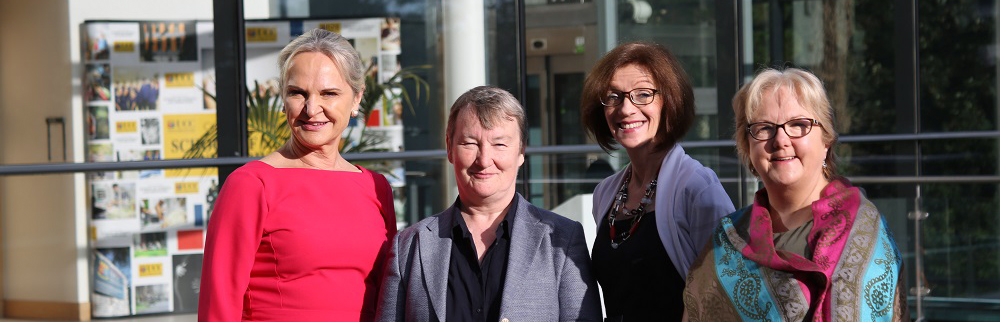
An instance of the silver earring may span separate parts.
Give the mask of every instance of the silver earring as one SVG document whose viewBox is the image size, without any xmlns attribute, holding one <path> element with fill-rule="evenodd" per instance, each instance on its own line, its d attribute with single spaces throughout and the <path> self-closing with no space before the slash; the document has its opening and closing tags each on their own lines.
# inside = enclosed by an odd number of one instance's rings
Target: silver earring
<svg viewBox="0 0 1000 322">
<path fill-rule="evenodd" d="M 825 170 L 828 166 L 827 163 L 824 159 L 822 166 Z"/>
<path fill-rule="evenodd" d="M 359 113 L 359 110 L 352 110 L 351 115 L 351 117 L 358 117 Z"/>
</svg>

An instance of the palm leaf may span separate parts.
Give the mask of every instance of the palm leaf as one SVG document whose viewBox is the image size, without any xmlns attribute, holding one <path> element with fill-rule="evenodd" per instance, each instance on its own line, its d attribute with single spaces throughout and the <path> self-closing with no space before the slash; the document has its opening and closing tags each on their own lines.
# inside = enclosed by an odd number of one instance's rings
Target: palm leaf
<svg viewBox="0 0 1000 322">
<path fill-rule="evenodd" d="M 251 144 L 251 155 L 257 157 L 266 155 L 280 148 L 289 138 L 291 134 L 285 115 L 282 111 L 282 101 L 277 89 L 273 89 L 254 80 L 253 88 L 248 88 L 245 97 L 247 104 L 247 119 L 248 139 Z M 383 97 L 390 101 L 399 99 L 415 114 L 415 101 L 427 101 L 430 91 L 429 83 L 419 74 L 431 65 L 414 66 L 400 69 L 383 83 L 378 82 L 374 64 L 369 66 L 365 82 L 366 88 L 359 109 L 363 115 L 368 115 L 372 109 Z M 378 152 L 388 151 L 383 144 L 388 140 L 384 134 L 369 131 L 361 119 L 360 125 L 349 128 L 341 152 L 345 153 Z M 214 124 L 184 153 L 183 158 L 217 157 L 218 135 L 218 127 Z M 364 162 L 363 165 L 373 170 L 391 175 L 389 166 L 383 162 Z M 216 96 L 200 88 L 205 95 L 212 100 L 216 100 Z M 356 128 L 361 132 L 356 143 L 352 135 Z M 412 82 L 414 90 L 413 95 L 406 89 L 406 84 Z"/>
</svg>

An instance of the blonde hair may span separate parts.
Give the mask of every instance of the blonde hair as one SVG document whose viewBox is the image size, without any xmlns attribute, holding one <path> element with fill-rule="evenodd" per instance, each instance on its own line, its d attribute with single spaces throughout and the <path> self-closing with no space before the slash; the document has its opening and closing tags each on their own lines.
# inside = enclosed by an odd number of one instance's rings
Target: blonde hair
<svg viewBox="0 0 1000 322">
<path fill-rule="evenodd" d="M 824 174 L 828 179 L 838 175 L 836 158 L 833 147 L 836 143 L 838 135 L 833 124 L 833 110 L 822 83 L 815 75 L 808 71 L 796 68 L 775 69 L 769 68 L 761 71 L 748 83 L 742 86 L 733 99 L 735 138 L 739 159 L 756 175 L 755 171 L 749 157 L 749 143 L 750 137 L 747 129 L 751 117 L 760 109 L 765 96 L 774 94 L 783 88 L 789 90 L 803 108 L 810 112 L 819 123 L 824 143 L 830 146 L 825 159 Z"/>
<path fill-rule="evenodd" d="M 279 55 L 278 65 L 280 74 L 279 81 L 281 97 L 285 99 L 288 76 L 288 71 L 293 57 L 301 53 L 316 52 L 323 54 L 333 60 L 355 95 L 364 91 L 365 87 L 365 67 L 360 58 L 359 54 L 346 38 L 336 33 L 317 28 L 309 31 L 297 37 L 282 49 Z"/>
</svg>

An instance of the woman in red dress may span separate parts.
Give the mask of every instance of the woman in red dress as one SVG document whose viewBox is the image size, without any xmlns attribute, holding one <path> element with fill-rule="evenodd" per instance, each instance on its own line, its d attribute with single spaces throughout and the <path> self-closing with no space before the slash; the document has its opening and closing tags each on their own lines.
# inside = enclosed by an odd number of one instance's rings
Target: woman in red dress
<svg viewBox="0 0 1000 322">
<path fill-rule="evenodd" d="M 342 133 L 351 118 L 356 116 L 364 88 L 364 67 L 357 53 L 344 37 L 317 28 L 298 37 L 282 50 L 279 57 L 281 92 L 291 137 L 283 147 L 268 156 L 240 167 L 228 177 L 221 191 L 209 223 L 199 303 L 199 321 L 366 321 L 373 319 L 385 254 L 395 232 L 395 216 L 391 189 L 383 176 L 349 163 L 339 153 Z"/>
</svg>

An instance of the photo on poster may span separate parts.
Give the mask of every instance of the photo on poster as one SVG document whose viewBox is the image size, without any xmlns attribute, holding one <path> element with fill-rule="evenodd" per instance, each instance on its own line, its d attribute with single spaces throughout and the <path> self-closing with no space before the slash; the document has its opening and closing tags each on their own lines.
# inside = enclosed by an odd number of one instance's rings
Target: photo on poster
<svg viewBox="0 0 1000 322">
<path fill-rule="evenodd" d="M 378 68 L 379 67 L 380 71 L 379 76 L 379 82 L 386 82 L 390 80 L 401 68 L 400 62 L 398 60 L 398 56 L 393 54 L 388 55 L 381 55 Z"/>
<path fill-rule="evenodd" d="M 357 50 L 364 65 L 367 66 L 378 63 L 377 60 L 379 50 L 378 49 L 378 39 L 373 37 L 369 38 L 367 37 L 361 38 L 353 39 L 353 43 L 356 50 Z"/>
<path fill-rule="evenodd" d="M 155 169 L 157 170 L 141 170 L 140 173 L 140 179 L 145 179 L 157 177 L 161 177 L 163 173 L 163 171 L 159 169 Z"/>
<path fill-rule="evenodd" d="M 170 311 L 170 307 L 169 303 L 171 294 L 167 284 L 158 284 L 154 285 L 146 285 L 136 286 L 135 300 L 136 302 L 136 314 L 168 312 Z"/>
<path fill-rule="evenodd" d="M 398 52 L 400 51 L 400 18 L 385 18 L 381 24 L 381 46 L 383 51 Z"/>
<path fill-rule="evenodd" d="M 109 139 L 110 127 L 108 116 L 108 106 L 104 105 L 88 105 L 87 124 L 88 139 L 93 140 Z"/>
<path fill-rule="evenodd" d="M 110 171 L 99 171 L 97 172 L 88 172 L 87 174 L 88 180 L 93 181 L 98 181 L 114 179 L 114 172 Z"/>
<path fill-rule="evenodd" d="M 138 258 L 141 257 L 146 257 L 167 256 L 167 243 L 166 232 L 154 232 L 152 233 L 144 233 L 134 234 L 134 242 L 133 246 L 134 250 L 134 257 Z"/>
<path fill-rule="evenodd" d="M 142 118 L 141 121 L 141 141 L 143 145 L 160 144 L 161 140 L 161 135 L 160 120 L 157 118 Z"/>
<path fill-rule="evenodd" d="M 110 317 L 127 315 L 131 314 L 130 302 L 131 264 L 128 247 L 119 248 L 96 248 L 93 254 L 94 269 L 93 274 L 93 290 L 91 295 L 93 308 L 92 314 L 96 317 Z"/>
<path fill-rule="evenodd" d="M 171 197 L 167 198 L 158 198 L 144 199 L 140 202 L 141 226 L 142 231 L 163 229 L 172 226 L 181 225 L 187 223 L 186 198 L 180 197 Z"/>
<path fill-rule="evenodd" d="M 173 255 L 173 276 L 174 298 L 174 312 L 196 312 L 198 307 L 198 300 L 200 289 L 203 254 L 188 254 L 186 255 Z"/>
<path fill-rule="evenodd" d="M 136 190 L 135 183 L 103 182 L 92 184 L 92 219 L 127 219 L 136 217 Z"/>
<path fill-rule="evenodd" d="M 201 89 L 203 97 L 203 110 L 216 110 L 217 106 L 217 103 L 215 99 L 216 95 L 216 86 L 214 72 L 213 70 L 211 73 L 205 73 L 202 78 Z"/>
<path fill-rule="evenodd" d="M 131 280 L 130 276 L 131 262 L 129 255 L 128 247 L 121 247 L 117 248 L 99 248 L 95 250 L 95 283 L 94 292 L 100 294 L 128 301 L 129 287 Z"/>
<path fill-rule="evenodd" d="M 116 152 L 118 161 L 143 161 L 160 160 L 160 150 L 154 149 L 150 150 L 142 149 L 130 149 L 126 150 L 120 150 Z"/>
<path fill-rule="evenodd" d="M 161 75 L 157 72 L 149 68 L 134 66 L 128 67 L 115 67 L 113 70 L 113 76 L 114 80 L 113 84 L 115 104 L 115 110 L 120 111 L 151 110 L 157 110 L 160 91 L 160 85 Z"/>
<path fill-rule="evenodd" d="M 110 143 L 90 143 L 87 147 L 87 158 L 88 162 L 100 162 L 115 161 L 112 146 Z"/>
<path fill-rule="evenodd" d="M 162 159 L 161 155 L 160 150 L 154 150 L 156 149 L 152 150 L 144 150 L 142 160 L 145 161 L 161 160 Z"/>
<path fill-rule="evenodd" d="M 195 26 L 195 21 L 159 21 L 155 22 L 140 22 L 140 57 L 143 62 L 166 62 L 189 61 L 197 61 L 197 36 Z"/>
<path fill-rule="evenodd" d="M 110 50 L 109 37 L 110 33 L 108 24 L 96 23 L 86 24 L 86 30 L 83 34 L 85 38 L 81 41 L 82 47 L 83 45 L 84 60 L 88 61 L 99 60 L 106 60 L 109 58 Z"/>
<path fill-rule="evenodd" d="M 85 79 L 84 102 L 98 101 L 109 101 L 111 98 L 111 90 L 110 65 L 105 63 L 103 64 L 89 64 L 86 66 Z"/>
<path fill-rule="evenodd" d="M 203 230 L 199 229 L 195 230 L 177 230 L 177 247 L 178 251 L 185 251 L 200 250 L 204 248 L 204 235 Z"/>
</svg>

